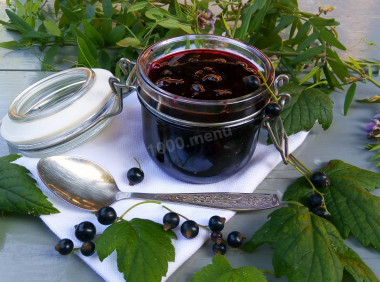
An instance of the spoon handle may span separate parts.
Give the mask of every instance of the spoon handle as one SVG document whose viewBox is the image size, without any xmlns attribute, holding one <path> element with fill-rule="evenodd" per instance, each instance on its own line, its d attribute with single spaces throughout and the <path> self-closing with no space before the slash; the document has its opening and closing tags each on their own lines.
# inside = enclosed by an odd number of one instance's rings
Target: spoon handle
<svg viewBox="0 0 380 282">
<path fill-rule="evenodd" d="M 275 194 L 249 193 L 186 193 L 164 194 L 136 193 L 122 193 L 125 194 L 129 194 L 129 198 L 136 198 L 154 200 L 168 202 L 184 203 L 185 204 L 196 205 L 214 208 L 225 209 L 236 211 L 245 211 L 266 209 L 275 207 L 279 205 L 279 197 Z"/>
</svg>

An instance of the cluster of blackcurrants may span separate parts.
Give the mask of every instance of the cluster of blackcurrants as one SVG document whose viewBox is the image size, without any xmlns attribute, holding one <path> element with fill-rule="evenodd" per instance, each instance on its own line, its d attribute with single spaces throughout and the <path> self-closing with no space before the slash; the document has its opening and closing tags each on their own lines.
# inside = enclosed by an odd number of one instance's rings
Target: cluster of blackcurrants
<svg viewBox="0 0 380 282">
<path fill-rule="evenodd" d="M 219 254 L 223 255 L 227 252 L 227 247 L 223 240 L 223 236 L 221 231 L 224 229 L 225 218 L 215 215 L 210 218 L 208 225 L 211 231 L 210 239 L 214 242 L 212 249 L 215 255 Z M 241 247 L 245 238 L 239 231 L 233 231 L 228 234 L 227 238 L 227 242 L 229 246 L 233 248 L 237 248 Z"/>
<path fill-rule="evenodd" d="M 309 198 L 309 202 L 313 213 L 321 217 L 326 218 L 326 219 L 330 217 L 330 215 L 326 210 L 324 206 L 323 199 L 323 198 L 320 194 L 316 193 L 313 193 Z M 320 189 L 324 187 L 326 187 L 330 185 L 330 181 L 327 176 L 324 172 L 316 172 L 311 175 L 310 180 L 313 184 L 315 188 Z"/>
<path fill-rule="evenodd" d="M 225 218 L 215 215 L 209 219 L 208 227 L 210 228 L 211 232 L 210 239 L 215 242 L 212 247 L 214 254 L 220 254 L 224 255 L 226 253 L 227 247 L 223 240 L 223 236 L 221 232 L 224 228 Z M 181 232 L 184 237 L 188 239 L 194 238 L 198 235 L 199 231 L 199 225 L 195 221 L 191 220 L 186 220 L 181 226 Z M 180 219 L 178 214 L 174 212 L 169 212 L 163 217 L 164 229 L 165 231 L 176 228 L 180 224 Z M 228 235 L 227 240 L 228 245 L 234 248 L 240 248 L 245 238 L 241 233 L 237 231 L 233 231 Z"/>
<path fill-rule="evenodd" d="M 94 224 L 88 221 L 85 221 L 75 226 L 75 237 L 83 243 L 80 249 L 82 255 L 86 256 L 90 256 L 94 254 L 96 246 L 93 240 L 96 234 L 96 228 Z M 104 207 L 95 213 L 97 217 L 99 223 L 105 225 L 109 225 L 113 223 L 117 217 L 116 211 L 111 207 Z M 67 255 L 71 253 L 74 249 L 74 245 L 71 239 L 66 238 L 59 241 L 55 247 L 56 252 L 57 251 L 62 255 Z"/>
</svg>

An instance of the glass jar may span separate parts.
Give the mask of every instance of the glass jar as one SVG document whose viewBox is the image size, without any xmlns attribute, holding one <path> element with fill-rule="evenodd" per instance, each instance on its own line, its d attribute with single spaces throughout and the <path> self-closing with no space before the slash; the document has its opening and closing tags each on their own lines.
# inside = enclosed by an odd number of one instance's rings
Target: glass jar
<svg viewBox="0 0 380 282">
<path fill-rule="evenodd" d="M 1 134 L 8 144 L 10 153 L 17 153 L 32 157 L 42 157 L 62 153 L 79 145 L 101 132 L 110 122 L 113 116 L 121 112 L 122 107 L 121 98 L 113 93 L 109 84 L 109 80 L 112 76 L 111 72 L 101 69 L 75 68 L 53 74 L 37 82 L 26 89 L 15 98 L 10 107 L 7 115 L 1 121 Z"/>
<path fill-rule="evenodd" d="M 282 79 L 275 81 L 275 73 L 270 59 L 259 50 L 240 41 L 220 36 L 208 35 L 187 35 L 163 40 L 148 47 L 140 55 L 134 67 L 136 75 L 134 80 L 129 76 L 127 87 L 132 86 L 137 88 L 137 94 L 142 106 L 143 138 L 146 149 L 153 160 L 160 168 L 168 174 L 180 180 L 193 183 L 208 183 L 217 182 L 229 177 L 237 172 L 245 166 L 251 158 L 256 148 L 259 132 L 263 118 L 263 110 L 270 99 L 270 93 L 264 85 L 257 90 L 244 96 L 233 99 L 217 100 L 199 100 L 175 95 L 156 86 L 148 77 L 152 63 L 167 55 L 187 50 L 216 50 L 230 53 L 254 64 L 256 68 L 262 72 L 269 87 L 274 88 Z"/>
</svg>

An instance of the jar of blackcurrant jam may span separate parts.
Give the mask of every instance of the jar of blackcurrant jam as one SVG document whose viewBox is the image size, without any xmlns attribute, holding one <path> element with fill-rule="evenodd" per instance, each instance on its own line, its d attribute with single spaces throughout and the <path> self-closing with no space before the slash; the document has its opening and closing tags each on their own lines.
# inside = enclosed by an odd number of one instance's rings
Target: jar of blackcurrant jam
<svg viewBox="0 0 380 282">
<path fill-rule="evenodd" d="M 208 35 L 187 35 L 163 40 L 148 47 L 140 55 L 130 74 L 125 87 L 136 90 L 142 108 L 143 138 L 147 151 L 155 163 L 165 172 L 175 178 L 192 183 L 213 183 L 228 178 L 243 168 L 252 157 L 256 147 L 263 118 L 263 110 L 270 100 L 270 93 L 262 81 L 264 79 L 269 87 L 276 88 L 275 73 L 270 59 L 259 50 L 240 41 L 220 36 Z M 122 59 L 121 64 L 123 70 L 130 61 Z"/>
</svg>

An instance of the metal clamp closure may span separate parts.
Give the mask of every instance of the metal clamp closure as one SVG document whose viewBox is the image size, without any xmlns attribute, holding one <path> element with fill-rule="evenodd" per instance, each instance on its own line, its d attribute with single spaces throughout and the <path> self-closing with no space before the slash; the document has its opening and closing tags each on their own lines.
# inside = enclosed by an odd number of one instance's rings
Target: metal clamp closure
<svg viewBox="0 0 380 282">
<path fill-rule="evenodd" d="M 134 76 L 136 69 L 136 62 L 130 60 L 126 58 L 121 58 L 119 61 L 119 66 L 122 71 L 124 75 L 128 75 L 127 79 L 125 83 L 126 84 L 121 83 L 120 79 L 114 76 L 110 77 L 109 79 L 109 83 L 112 90 L 114 94 L 118 95 L 122 98 L 123 98 L 127 97 L 130 93 L 137 89 L 136 85 L 136 77 Z"/>
<path fill-rule="evenodd" d="M 289 155 L 288 136 L 284 128 L 283 123 L 280 115 L 274 118 L 265 115 L 263 121 L 263 125 L 267 130 L 270 137 L 275 147 L 280 153 L 284 164 L 288 164 Z M 282 109 L 284 108 L 285 104 L 289 102 L 291 98 L 290 94 L 284 93 L 278 94 L 279 88 L 284 85 L 288 83 L 289 79 L 286 75 L 281 75 L 276 78 L 274 85 L 274 91 L 275 95 L 279 97 L 279 101 L 278 102 Z"/>
<path fill-rule="evenodd" d="M 133 76 L 136 70 L 136 62 L 130 60 L 126 58 L 121 58 L 119 61 L 119 66 L 122 71 L 124 75 L 128 75 L 127 79 L 125 84 L 121 83 L 120 79 L 114 76 L 109 78 L 109 84 L 113 93 L 118 101 L 118 107 L 115 112 L 114 112 L 106 116 L 108 117 L 116 115 L 122 112 L 123 108 L 123 99 L 129 95 L 135 90 L 137 89 L 136 85 L 136 77 Z"/>
</svg>

